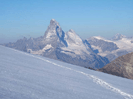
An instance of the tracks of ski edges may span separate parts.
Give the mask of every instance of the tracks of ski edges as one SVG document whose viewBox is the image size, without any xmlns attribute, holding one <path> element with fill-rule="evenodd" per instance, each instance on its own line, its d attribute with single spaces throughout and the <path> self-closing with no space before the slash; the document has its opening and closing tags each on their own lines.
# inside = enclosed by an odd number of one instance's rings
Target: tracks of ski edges
<svg viewBox="0 0 133 99">
<path fill-rule="evenodd" d="M 94 81 L 92 82 L 94 82 L 99 85 L 107 89 L 112 91 L 121 95 L 126 99 L 133 99 L 133 95 L 126 93 L 117 88 L 113 87 L 113 86 L 106 82 L 101 79 L 100 79 L 97 77 L 93 75 L 88 74 L 81 71 L 78 71 L 71 68 L 66 67 L 62 65 L 60 65 L 50 61 L 36 56 L 26 53 L 13 49 L 13 50 L 18 52 L 21 53 L 22 53 L 26 55 L 31 56 L 35 58 L 39 59 L 52 64 L 59 67 L 73 71 L 79 73 L 88 77 Z"/>
</svg>

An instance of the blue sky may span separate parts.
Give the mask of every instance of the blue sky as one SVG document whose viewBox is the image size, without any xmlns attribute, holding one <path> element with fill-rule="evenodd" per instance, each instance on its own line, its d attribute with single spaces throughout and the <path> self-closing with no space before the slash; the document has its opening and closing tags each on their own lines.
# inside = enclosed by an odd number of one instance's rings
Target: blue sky
<svg viewBox="0 0 133 99">
<path fill-rule="evenodd" d="M 56 19 L 54 20 L 58 21 L 62 28 L 65 32 L 69 30 L 69 29 L 73 29 L 80 37 L 85 38 L 83 39 L 88 38 L 92 36 L 102 36 L 108 38 L 118 33 L 129 36 L 133 36 L 133 0 L 0 0 L 0 43 L 12 41 L 14 41 L 25 36 L 26 37 L 36 37 L 43 36 L 51 19 Z"/>
</svg>

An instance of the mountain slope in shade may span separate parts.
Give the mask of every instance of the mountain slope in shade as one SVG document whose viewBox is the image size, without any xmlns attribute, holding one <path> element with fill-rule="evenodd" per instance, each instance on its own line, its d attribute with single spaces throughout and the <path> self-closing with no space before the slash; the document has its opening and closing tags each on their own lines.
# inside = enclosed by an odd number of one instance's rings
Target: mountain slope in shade
<svg viewBox="0 0 133 99">
<path fill-rule="evenodd" d="M 58 61 L 39 56 L 26 53 L 16 50 L 0 46 L 0 99 L 133 99 L 133 80 L 126 79 L 118 77 L 95 71 L 94 71 L 80 67 L 81 66 L 76 66 Z"/>
<path fill-rule="evenodd" d="M 133 79 L 133 52 L 122 56 L 121 56 L 114 60 L 113 61 L 102 68 L 98 70 L 100 71 L 114 75 L 120 76 L 123 77 L 130 79 Z"/>
<path fill-rule="evenodd" d="M 72 29 L 65 33 L 62 29 L 59 24 L 56 20 L 52 19 L 50 22 L 50 24 L 47 29 L 44 35 L 44 36 L 38 38 L 34 38 L 26 39 L 26 38 L 16 41 L 18 42 L 13 43 L 5 44 L 5 46 L 17 49 L 23 51 L 38 55 L 44 56 L 47 57 L 54 59 L 63 61 L 69 63 L 85 67 L 90 67 L 95 69 L 100 68 L 101 68 L 107 64 L 108 63 L 109 63 L 108 59 L 104 57 L 102 57 L 93 52 L 92 49 L 84 44 L 83 40 L 75 33 Z"/>
<path fill-rule="evenodd" d="M 78 65 L 85 67 L 90 67 L 95 69 L 100 68 L 102 68 L 105 64 L 109 63 L 108 59 L 100 56 L 94 53 L 90 48 L 85 45 L 83 41 L 74 31 L 75 30 L 70 29 L 72 30 L 68 30 L 70 31 L 66 32 L 65 39 L 67 43 L 68 46 L 66 47 L 60 47 L 61 51 L 58 51 L 57 55 L 60 60 L 73 64 Z"/>
</svg>

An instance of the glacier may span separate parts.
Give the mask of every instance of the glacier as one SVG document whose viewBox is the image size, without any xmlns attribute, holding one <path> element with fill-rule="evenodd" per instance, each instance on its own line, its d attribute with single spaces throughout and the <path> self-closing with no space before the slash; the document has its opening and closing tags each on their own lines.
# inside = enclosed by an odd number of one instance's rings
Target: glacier
<svg viewBox="0 0 133 99">
<path fill-rule="evenodd" d="M 59 61 L 43 57 L 36 55 L 34 55 L 16 50 L 15 49 L 7 48 L 3 46 L 0 46 L 0 99 L 93 99 L 133 99 L 133 80 L 128 79 L 115 76 L 91 70 L 77 66 Z"/>
</svg>

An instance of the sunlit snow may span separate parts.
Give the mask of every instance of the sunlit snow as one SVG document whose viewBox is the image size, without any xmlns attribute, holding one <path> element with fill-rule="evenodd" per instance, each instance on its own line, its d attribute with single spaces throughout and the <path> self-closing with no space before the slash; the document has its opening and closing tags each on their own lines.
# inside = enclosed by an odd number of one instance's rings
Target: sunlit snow
<svg viewBox="0 0 133 99">
<path fill-rule="evenodd" d="M 43 49 L 36 51 L 32 51 L 32 49 L 28 49 L 28 53 L 30 51 L 31 54 L 42 55 L 46 50 L 53 48 L 51 44 L 47 44 Z M 50 51 L 51 50 L 49 50 L 49 51 Z"/>
<path fill-rule="evenodd" d="M 0 47 L 0 99 L 133 99 L 133 80 L 131 80 L 106 74 L 81 67 L 69 64 L 54 60 L 22 52 L 12 49 L 1 46 Z"/>
</svg>

